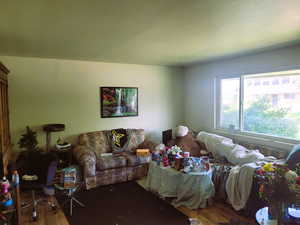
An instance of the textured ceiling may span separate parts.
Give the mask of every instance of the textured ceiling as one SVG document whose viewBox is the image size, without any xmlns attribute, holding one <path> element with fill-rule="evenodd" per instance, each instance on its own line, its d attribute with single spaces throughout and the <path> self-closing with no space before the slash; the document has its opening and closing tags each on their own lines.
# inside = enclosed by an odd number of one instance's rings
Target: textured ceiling
<svg viewBox="0 0 300 225">
<path fill-rule="evenodd" d="M 0 55 L 30 56 L 58 58 L 92 60 L 99 61 L 144 64 L 181 65 L 241 54 L 299 41 L 300 37 L 300 0 L 294 0 L 71 0 L 9 0 L 0 0 L 1 5 L 0 22 Z"/>
</svg>

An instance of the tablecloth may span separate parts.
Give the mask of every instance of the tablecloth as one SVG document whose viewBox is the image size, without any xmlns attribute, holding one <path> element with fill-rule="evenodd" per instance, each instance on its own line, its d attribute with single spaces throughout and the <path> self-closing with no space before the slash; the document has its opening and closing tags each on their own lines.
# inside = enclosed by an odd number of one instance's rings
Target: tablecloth
<svg viewBox="0 0 300 225">
<path fill-rule="evenodd" d="M 181 206 L 185 206 L 191 209 L 205 208 L 207 205 L 207 200 L 212 197 L 213 197 L 215 192 L 214 185 L 211 178 L 212 174 L 212 171 L 204 172 L 196 174 L 186 174 L 182 172 L 176 170 L 172 168 L 168 168 L 159 166 L 155 162 L 151 161 L 149 165 L 149 169 L 148 174 L 146 181 L 146 189 L 153 192 L 157 193 L 164 198 L 168 197 L 172 197 L 176 198 L 171 202 L 175 207 Z"/>
</svg>

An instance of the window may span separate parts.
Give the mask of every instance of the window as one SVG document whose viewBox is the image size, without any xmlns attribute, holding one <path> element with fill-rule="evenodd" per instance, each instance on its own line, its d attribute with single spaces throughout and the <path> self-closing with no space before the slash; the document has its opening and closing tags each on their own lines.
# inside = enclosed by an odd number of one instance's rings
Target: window
<svg viewBox="0 0 300 225">
<path fill-rule="evenodd" d="M 255 86 L 259 86 L 260 84 L 260 80 L 255 80 L 254 83 Z"/>
<path fill-rule="evenodd" d="M 239 123 L 239 93 L 240 79 L 238 78 L 234 78 L 232 79 L 225 79 L 221 80 L 221 98 L 220 100 L 221 104 L 221 108 L 220 119 L 222 126 L 229 128 L 230 126 L 234 128 L 238 127 Z"/>
<path fill-rule="evenodd" d="M 278 95 L 274 94 L 272 96 L 272 101 L 271 99 L 272 106 L 277 106 L 278 104 Z"/>
<path fill-rule="evenodd" d="M 216 124 L 217 128 L 228 129 L 234 129 L 238 131 L 255 133 L 295 139 L 300 139 L 300 98 L 296 97 L 300 94 L 300 70 L 296 71 L 288 71 L 250 75 L 242 75 L 238 77 L 228 78 L 219 78 L 217 84 L 217 103 L 216 107 L 217 113 Z M 270 86 L 263 88 L 257 84 L 268 85 Z M 296 82 L 290 82 L 290 80 L 295 81 Z M 255 85 L 248 85 L 250 83 Z"/>
<path fill-rule="evenodd" d="M 290 81 L 290 79 L 288 78 L 283 78 L 282 80 L 282 84 L 288 84 Z"/>
<path fill-rule="evenodd" d="M 274 80 L 273 78 L 272 85 L 278 85 L 279 83 L 279 82 L 278 78 L 275 78 Z"/>
<path fill-rule="evenodd" d="M 268 80 L 267 81 L 263 81 L 263 85 L 266 86 L 268 86 L 270 83 Z"/>
<path fill-rule="evenodd" d="M 284 99 L 288 100 L 291 99 L 295 99 L 295 93 L 285 93 L 284 95 Z"/>
</svg>

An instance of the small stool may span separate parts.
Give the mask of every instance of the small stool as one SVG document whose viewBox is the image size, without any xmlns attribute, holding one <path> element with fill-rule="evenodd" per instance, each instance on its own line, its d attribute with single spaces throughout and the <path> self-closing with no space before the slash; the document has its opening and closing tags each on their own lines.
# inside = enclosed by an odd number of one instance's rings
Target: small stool
<svg viewBox="0 0 300 225">
<path fill-rule="evenodd" d="M 21 183 L 22 187 L 22 190 L 27 189 L 31 190 L 32 199 L 28 202 L 22 202 L 21 204 L 21 208 L 26 208 L 32 206 L 32 220 L 35 221 L 38 219 L 38 213 L 37 208 L 38 204 L 46 201 L 46 202 L 48 201 L 42 198 L 36 198 L 36 191 L 42 189 L 42 185 L 39 181 L 39 180 L 38 176 L 35 175 L 33 176 L 26 178 L 23 175 Z"/>
<path fill-rule="evenodd" d="M 86 206 L 73 196 L 77 192 L 81 185 L 79 184 L 77 184 L 73 187 L 64 187 L 59 184 L 55 184 L 54 186 L 59 190 L 64 192 L 67 198 L 66 200 L 62 205 L 62 207 L 69 202 L 70 202 L 70 214 L 72 217 L 73 207 L 73 201 L 79 205 L 79 206 L 84 207 Z"/>
</svg>

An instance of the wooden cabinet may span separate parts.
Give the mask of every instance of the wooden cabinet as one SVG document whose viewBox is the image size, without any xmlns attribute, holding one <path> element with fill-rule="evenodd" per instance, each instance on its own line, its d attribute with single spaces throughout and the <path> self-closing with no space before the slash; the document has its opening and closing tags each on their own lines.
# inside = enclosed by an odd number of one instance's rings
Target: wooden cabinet
<svg viewBox="0 0 300 225">
<path fill-rule="evenodd" d="M 9 71 L 0 61 L 0 148 L 2 156 L 3 170 L 3 174 L 7 176 L 7 166 L 10 158 L 11 150 L 10 132 L 9 127 L 9 121 L 8 100 L 8 82 L 7 78 Z"/>
<path fill-rule="evenodd" d="M 7 167 L 10 159 L 11 153 L 11 145 L 10 134 L 9 121 L 8 98 L 8 80 L 7 78 L 9 71 L 0 61 L 0 148 L 1 152 L 0 153 L 2 157 L 2 168 L 0 168 L 2 175 L 8 175 Z M 16 220 L 14 224 L 21 225 L 20 218 L 21 220 L 20 211 L 20 197 L 19 186 L 16 186 L 18 187 L 12 189 L 14 189 L 14 196 L 15 208 L 12 210 L 15 211 L 17 215 Z M 1 176 L 0 179 L 2 178 Z"/>
</svg>

